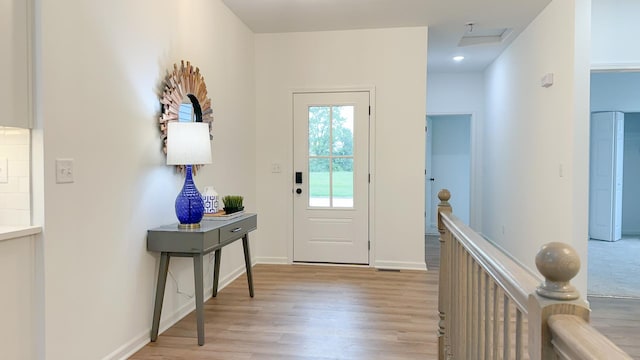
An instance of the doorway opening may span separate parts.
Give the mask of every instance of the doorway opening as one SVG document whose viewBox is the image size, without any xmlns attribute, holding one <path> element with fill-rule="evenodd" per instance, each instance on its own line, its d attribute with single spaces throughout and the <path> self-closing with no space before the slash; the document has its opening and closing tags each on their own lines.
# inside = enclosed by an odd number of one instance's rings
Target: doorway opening
<svg viewBox="0 0 640 360">
<path fill-rule="evenodd" d="M 425 234 L 437 234 L 437 205 L 439 201 L 436 194 L 443 188 L 449 189 L 453 195 L 450 201 L 457 217 L 469 225 L 470 213 L 471 171 L 471 114 L 448 114 L 426 116 L 425 183 Z"/>
<path fill-rule="evenodd" d="M 592 120 L 591 130 L 590 189 L 590 205 L 588 255 L 588 277 L 587 292 L 589 296 L 598 296 L 632 298 L 640 298 L 640 278 L 628 275 L 640 271 L 640 265 L 637 261 L 637 254 L 640 250 L 640 201 L 640 182 L 636 181 L 640 174 L 640 105 L 635 94 L 640 93 L 640 72 L 594 72 L 591 77 L 591 105 L 592 117 L 613 114 L 605 124 L 612 128 L 615 124 L 622 134 L 616 141 L 603 142 L 594 145 L 594 138 L 604 137 L 602 127 L 596 128 Z M 601 199 L 606 192 L 600 189 L 602 177 L 609 177 L 613 204 Z M 611 148 L 615 148 L 621 158 L 616 158 Z M 599 166 L 602 162 L 606 163 L 609 158 L 610 166 Z M 602 168 L 601 174 L 593 174 L 598 167 Z M 621 189 L 613 191 L 619 182 Z M 612 197 L 618 192 L 618 198 Z M 600 146 L 604 143 L 610 146 Z"/>
</svg>

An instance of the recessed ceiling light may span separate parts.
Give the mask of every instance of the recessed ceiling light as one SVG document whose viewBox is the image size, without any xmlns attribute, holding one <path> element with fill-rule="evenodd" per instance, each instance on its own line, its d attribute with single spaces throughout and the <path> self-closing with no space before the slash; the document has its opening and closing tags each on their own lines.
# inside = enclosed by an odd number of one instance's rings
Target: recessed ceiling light
<svg viewBox="0 0 640 360">
<path fill-rule="evenodd" d="M 460 55 L 458 56 L 454 56 L 453 59 L 454 61 L 459 62 L 463 60 L 464 58 L 465 57 Z"/>
</svg>

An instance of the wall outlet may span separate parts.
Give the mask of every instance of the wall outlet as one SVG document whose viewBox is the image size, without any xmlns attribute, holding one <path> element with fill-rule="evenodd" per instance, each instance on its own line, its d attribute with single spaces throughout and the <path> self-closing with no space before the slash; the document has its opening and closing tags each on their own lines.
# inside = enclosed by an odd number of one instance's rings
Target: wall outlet
<svg viewBox="0 0 640 360">
<path fill-rule="evenodd" d="M 8 183 L 8 160 L 7 158 L 4 158 L 0 159 L 0 183 Z"/>
<path fill-rule="evenodd" d="M 56 183 L 74 183 L 73 159 L 56 159 Z"/>
</svg>

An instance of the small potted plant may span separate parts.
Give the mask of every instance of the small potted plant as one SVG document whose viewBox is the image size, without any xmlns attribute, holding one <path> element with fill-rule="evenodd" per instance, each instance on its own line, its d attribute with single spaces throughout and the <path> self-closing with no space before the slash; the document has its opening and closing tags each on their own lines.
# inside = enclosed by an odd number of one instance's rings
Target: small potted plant
<svg viewBox="0 0 640 360">
<path fill-rule="evenodd" d="M 224 210 L 226 214 L 231 214 L 236 212 L 241 211 L 244 209 L 243 202 L 243 196 L 237 195 L 228 195 L 223 197 L 223 202 L 224 206 L 223 210 Z"/>
</svg>

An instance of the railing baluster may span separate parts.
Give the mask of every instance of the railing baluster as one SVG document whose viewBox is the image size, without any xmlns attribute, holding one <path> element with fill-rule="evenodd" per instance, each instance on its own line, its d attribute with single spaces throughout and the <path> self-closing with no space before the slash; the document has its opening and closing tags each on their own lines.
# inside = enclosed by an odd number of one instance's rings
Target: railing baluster
<svg viewBox="0 0 640 360">
<path fill-rule="evenodd" d="M 483 298 L 482 294 L 484 289 L 482 279 L 483 281 L 483 273 L 481 265 L 477 263 L 477 274 L 476 279 L 478 286 L 477 291 L 473 292 L 477 299 L 476 310 L 477 317 L 476 330 L 477 338 L 478 338 L 476 350 L 475 350 L 478 358 L 481 358 L 484 353 L 484 349 L 483 342 L 484 342 L 483 325 L 484 315 L 482 309 Z"/>
<path fill-rule="evenodd" d="M 518 309 L 516 309 L 516 321 L 515 342 L 516 360 L 521 360 L 522 358 L 523 351 L 522 340 L 523 336 L 522 331 L 522 312 Z"/>
<path fill-rule="evenodd" d="M 490 277 L 488 273 L 485 273 L 485 286 L 484 297 L 485 301 L 484 306 L 485 317 L 484 324 L 485 344 L 484 355 L 484 359 L 489 360 L 491 355 L 491 323 L 490 308 L 491 300 L 490 302 L 492 280 L 490 282 Z"/>
<path fill-rule="evenodd" d="M 503 301 L 503 359 L 510 359 L 510 320 L 511 322 L 510 313 L 510 308 L 509 306 L 510 300 L 508 296 L 504 294 Z"/>
<path fill-rule="evenodd" d="M 461 290 L 462 294 L 460 306 L 461 310 L 462 325 L 461 328 L 461 339 L 465 339 L 461 343 L 461 358 L 467 359 L 467 325 L 468 319 L 467 306 L 468 298 L 469 294 L 467 290 L 468 281 L 467 270 L 468 258 L 468 254 L 461 245 L 462 260 L 461 283 Z"/>
<path fill-rule="evenodd" d="M 454 268 L 451 270 L 455 272 L 456 285 L 454 284 L 455 293 L 453 301 L 454 307 L 452 314 L 455 314 L 455 324 L 453 324 L 454 328 L 453 330 L 456 337 L 455 340 L 455 354 L 454 358 L 459 358 L 460 353 L 461 349 L 460 347 L 461 335 L 460 329 L 461 321 L 461 316 L 459 302 L 460 304 L 460 290 L 461 286 L 460 267 L 460 244 L 456 241 L 454 241 Z"/>
<path fill-rule="evenodd" d="M 473 323 L 473 316 L 472 307 L 474 294 L 473 291 L 473 260 L 470 254 L 465 251 L 467 256 L 466 267 L 466 293 L 467 293 L 465 305 L 466 323 L 465 329 L 466 337 L 466 352 L 467 358 L 469 358 L 474 348 L 473 343 L 473 335 L 472 331 Z"/>
<path fill-rule="evenodd" d="M 458 289 L 459 295 L 457 307 L 458 308 L 459 320 L 458 332 L 459 334 L 459 342 L 460 358 L 464 358 L 465 351 L 464 346 L 465 340 L 464 327 L 465 315 L 463 311 L 464 307 L 464 291 L 465 287 L 464 278 L 464 273 L 465 255 L 461 244 L 458 243 L 458 259 L 460 268 L 458 274 L 459 282 Z"/>
<path fill-rule="evenodd" d="M 500 343 L 499 345 L 500 339 L 498 333 L 500 330 L 498 320 L 499 316 L 498 309 L 499 309 L 498 304 L 498 284 L 494 284 L 493 293 L 493 343 L 492 348 L 493 356 L 493 360 L 498 360 L 498 351 L 500 348 Z"/>
</svg>

